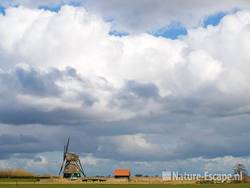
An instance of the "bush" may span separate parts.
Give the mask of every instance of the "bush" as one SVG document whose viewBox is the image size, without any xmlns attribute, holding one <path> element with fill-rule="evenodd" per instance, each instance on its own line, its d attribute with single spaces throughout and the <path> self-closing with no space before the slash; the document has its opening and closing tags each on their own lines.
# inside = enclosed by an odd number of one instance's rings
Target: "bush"
<svg viewBox="0 0 250 188">
<path fill-rule="evenodd" d="M 0 178 L 24 178 L 35 177 L 35 174 L 29 172 L 22 169 L 2 169 L 4 170 L 0 170 Z"/>
</svg>

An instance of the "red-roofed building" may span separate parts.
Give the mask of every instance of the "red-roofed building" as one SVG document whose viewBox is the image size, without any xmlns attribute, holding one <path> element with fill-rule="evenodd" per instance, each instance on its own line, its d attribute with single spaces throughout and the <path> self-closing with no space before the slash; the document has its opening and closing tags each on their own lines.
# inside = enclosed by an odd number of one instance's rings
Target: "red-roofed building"
<svg viewBox="0 0 250 188">
<path fill-rule="evenodd" d="M 131 174 L 130 171 L 130 169 L 115 169 L 113 173 L 114 173 L 114 177 L 117 178 L 129 179 Z"/>
</svg>

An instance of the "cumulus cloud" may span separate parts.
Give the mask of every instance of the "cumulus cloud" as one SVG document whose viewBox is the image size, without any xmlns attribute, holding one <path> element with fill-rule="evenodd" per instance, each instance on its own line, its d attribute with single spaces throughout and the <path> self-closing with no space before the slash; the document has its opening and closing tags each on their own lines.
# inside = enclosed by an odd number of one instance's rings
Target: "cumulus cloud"
<svg viewBox="0 0 250 188">
<path fill-rule="evenodd" d="M 85 6 L 90 11 L 103 17 L 112 22 L 113 27 L 111 28 L 114 30 L 136 33 L 148 31 L 154 31 L 174 23 L 179 23 L 189 28 L 200 25 L 205 18 L 212 14 L 223 12 L 229 13 L 239 9 L 245 9 L 250 7 L 249 0 L 237 0 L 239 1 L 229 0 L 224 1 L 208 0 L 203 1 L 195 0 L 184 1 L 182 0 L 173 1 L 169 0 L 142 0 L 137 2 L 130 0 L 125 1 L 108 0 L 110 1 L 84 0 L 39 0 L 35 1 L 29 0 L 4 0 L 2 3 L 3 6 L 11 6 L 22 5 L 32 7 L 38 7 L 57 8 L 63 5 L 68 4 L 80 6 Z"/>
<path fill-rule="evenodd" d="M 12 6 L 23 5 L 35 8 L 41 6 L 51 6 L 67 4 L 73 2 L 71 3 L 76 2 L 80 2 L 80 0 L 79 1 L 77 0 L 39 0 L 35 1 L 31 0 L 2 0 L 1 2 L 2 6 L 9 7 L 7 6 Z"/>
<path fill-rule="evenodd" d="M 48 161 L 46 157 L 42 156 L 39 156 L 37 157 L 32 160 L 30 160 L 27 162 L 27 166 L 32 167 L 37 166 L 35 167 L 40 166 L 47 166 L 48 165 Z"/>
<path fill-rule="evenodd" d="M 250 12 L 245 10 L 224 17 L 218 26 L 190 29 L 187 36 L 174 40 L 158 37 L 145 33 L 135 34 L 121 37 L 108 35 L 113 26 L 101 18 L 81 7 L 63 6 L 58 13 L 39 9 L 20 7 L 9 7 L 4 15 L 0 15 L 0 123 L 1 157 L 5 160 L 12 156 L 24 154 L 34 158 L 32 164 L 50 162 L 41 157 L 36 161 L 37 153 L 60 151 L 66 137 L 70 134 L 74 140 L 71 149 L 83 155 L 87 165 L 94 165 L 103 160 L 112 165 L 118 160 L 120 164 L 137 163 L 142 168 L 140 164 L 155 165 L 151 162 L 167 161 L 166 166 L 176 160 L 182 161 L 201 158 L 200 165 L 214 158 L 221 158 L 228 156 L 246 158 L 250 155 L 247 146 L 249 135 L 249 114 L 250 98 L 245 94 L 249 92 L 249 43 Z M 160 165 L 155 164 L 158 170 Z"/>
<path fill-rule="evenodd" d="M 89 9 L 95 12 L 99 13 L 108 19 L 113 20 L 114 28 L 115 29 L 123 31 L 137 32 L 148 31 L 154 31 L 158 29 L 169 25 L 173 23 L 180 23 L 188 28 L 200 25 L 205 18 L 212 14 L 215 14 L 219 12 L 232 12 L 236 9 L 242 9 L 249 8 L 250 4 L 247 0 L 236 1 L 232 0 L 219 2 L 214 0 L 210 1 L 206 0 L 202 2 L 198 0 L 185 1 L 181 0 L 174 1 L 168 0 L 158 0 L 154 1 L 150 0 L 144 0 L 136 2 L 129 0 L 125 2 L 112 0 L 108 2 L 100 2 L 95 0 L 91 0 L 84 3 Z"/>
</svg>

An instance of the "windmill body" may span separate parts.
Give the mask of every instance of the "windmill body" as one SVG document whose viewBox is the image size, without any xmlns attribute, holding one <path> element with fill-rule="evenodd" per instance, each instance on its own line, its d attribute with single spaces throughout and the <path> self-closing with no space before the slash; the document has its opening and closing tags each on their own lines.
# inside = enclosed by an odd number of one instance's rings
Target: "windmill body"
<svg viewBox="0 0 250 188">
<path fill-rule="evenodd" d="M 82 175 L 85 176 L 85 174 L 80 161 L 79 155 L 76 154 L 71 152 L 68 152 L 69 142 L 70 138 L 69 137 L 67 143 L 64 147 L 63 158 L 63 160 L 59 174 L 60 176 L 61 172 L 63 172 L 63 176 L 64 178 L 75 179 L 80 178 Z"/>
</svg>

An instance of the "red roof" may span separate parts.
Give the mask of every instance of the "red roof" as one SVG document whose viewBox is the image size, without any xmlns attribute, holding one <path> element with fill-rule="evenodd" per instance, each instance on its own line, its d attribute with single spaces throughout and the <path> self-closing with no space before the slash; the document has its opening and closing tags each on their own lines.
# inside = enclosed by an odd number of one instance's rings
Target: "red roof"
<svg viewBox="0 0 250 188">
<path fill-rule="evenodd" d="M 120 176 L 125 177 L 123 176 L 127 177 L 128 176 L 129 178 L 130 174 L 130 169 L 115 169 L 114 172 L 113 172 L 116 177 L 118 176 L 118 177 Z"/>
</svg>

